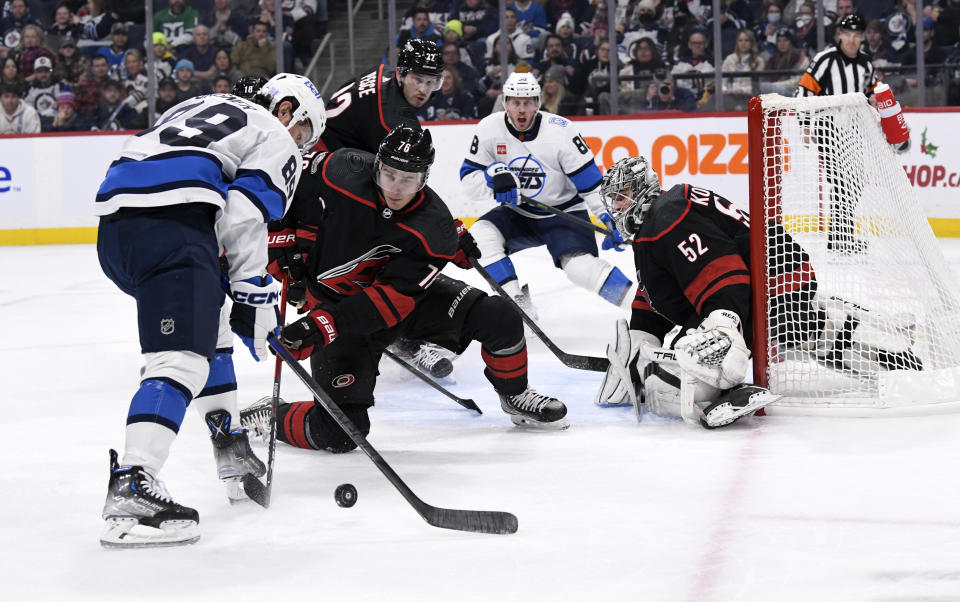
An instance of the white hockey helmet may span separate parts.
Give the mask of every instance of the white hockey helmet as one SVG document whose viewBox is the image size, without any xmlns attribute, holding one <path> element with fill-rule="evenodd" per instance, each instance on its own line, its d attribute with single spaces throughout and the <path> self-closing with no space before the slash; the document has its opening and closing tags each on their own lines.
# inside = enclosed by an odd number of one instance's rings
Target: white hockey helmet
<svg viewBox="0 0 960 602">
<path fill-rule="evenodd" d="M 511 97 L 517 97 L 521 98 L 530 97 L 540 98 L 541 94 L 541 87 L 532 73 L 513 71 L 502 86 L 502 91 L 504 98 Z"/>
<path fill-rule="evenodd" d="M 263 94 L 271 98 L 269 107 L 270 113 L 275 113 L 279 104 L 284 100 L 292 98 L 296 101 L 291 120 L 287 127 L 290 129 L 299 122 L 306 121 L 310 124 L 312 131 L 311 138 L 301 146 L 301 152 L 309 152 L 316 144 L 325 128 L 326 120 L 325 104 L 320 93 L 310 80 L 304 76 L 288 73 L 281 73 L 269 79 L 263 86 L 258 94 Z"/>
</svg>

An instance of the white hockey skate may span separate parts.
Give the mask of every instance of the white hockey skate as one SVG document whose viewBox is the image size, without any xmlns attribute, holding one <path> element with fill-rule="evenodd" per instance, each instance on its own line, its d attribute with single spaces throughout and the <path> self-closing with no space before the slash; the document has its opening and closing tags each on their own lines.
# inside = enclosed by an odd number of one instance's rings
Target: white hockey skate
<svg viewBox="0 0 960 602">
<path fill-rule="evenodd" d="M 513 296 L 513 299 L 522 310 L 534 321 L 538 321 L 539 317 L 538 312 L 532 301 L 532 300 L 529 290 L 529 285 L 525 284 L 521 288 L 520 294 Z"/>
<path fill-rule="evenodd" d="M 714 429 L 732 424 L 744 416 L 752 415 L 756 411 L 781 399 L 781 395 L 774 394 L 765 388 L 748 384 L 742 384 L 723 392 L 717 400 L 703 408 L 703 416 L 700 420 L 701 425 L 708 429 Z"/>
<path fill-rule="evenodd" d="M 219 478 L 226 485 L 228 498 L 232 504 L 249 500 L 243 488 L 242 481 L 244 475 L 249 474 L 260 477 L 266 473 L 266 466 L 254 453 L 250 446 L 246 430 L 231 428 L 230 413 L 225 410 L 214 410 L 206 414 L 205 421 L 210 431 Z"/>
<path fill-rule="evenodd" d="M 117 451 L 110 449 L 110 477 L 106 499 L 102 513 L 106 526 L 100 538 L 101 545 L 110 548 L 139 548 L 184 545 L 196 542 L 200 537 L 198 512 L 194 509 L 183 506 L 173 501 L 161 482 L 140 466 L 119 467 Z"/>
<path fill-rule="evenodd" d="M 500 398 L 503 411 L 510 415 L 511 420 L 516 426 L 554 430 L 562 430 L 569 427 L 566 417 L 567 409 L 565 405 L 557 399 L 540 394 L 530 387 L 518 395 L 508 395 L 498 392 Z"/>
</svg>

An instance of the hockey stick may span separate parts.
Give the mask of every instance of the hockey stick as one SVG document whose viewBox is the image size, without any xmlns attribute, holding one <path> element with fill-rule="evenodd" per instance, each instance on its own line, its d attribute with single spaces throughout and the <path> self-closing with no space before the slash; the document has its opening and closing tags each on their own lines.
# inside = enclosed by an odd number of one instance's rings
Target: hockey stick
<svg viewBox="0 0 960 602">
<path fill-rule="evenodd" d="M 386 348 L 383 353 L 388 356 L 407 370 L 429 385 L 460 405 L 467 409 L 476 411 L 478 414 L 482 414 L 481 410 L 472 399 L 467 399 L 461 398 L 448 391 L 447 389 L 435 381 L 420 370 L 405 361 Z"/>
<path fill-rule="evenodd" d="M 609 359 L 599 357 L 578 355 L 564 352 L 556 346 L 528 315 L 523 311 L 512 297 L 506 293 L 500 285 L 479 263 L 477 259 L 472 257 L 468 259 L 474 268 L 499 295 L 510 302 L 519 313 L 524 322 L 534 333 L 564 365 L 578 369 L 605 372 L 609 365 Z"/>
<path fill-rule="evenodd" d="M 556 208 L 534 200 L 524 195 L 519 195 L 523 203 L 532 207 L 546 211 L 561 218 L 581 226 L 589 228 L 614 240 L 613 237 L 613 232 L 588 220 L 583 219 Z M 624 240 L 624 242 L 616 244 L 630 245 L 634 244 L 632 240 Z"/>
<path fill-rule="evenodd" d="M 252 474 L 244 474 L 242 481 L 245 493 L 254 501 L 265 508 L 269 507 L 271 498 L 277 434 L 276 416 L 278 412 L 282 362 L 278 355 L 275 362 L 275 370 L 271 403 L 271 414 L 266 481 L 262 482 Z M 282 286 L 280 304 L 280 317 L 279 322 L 281 327 L 285 325 L 285 321 L 288 280 L 284 279 Z"/>
<path fill-rule="evenodd" d="M 506 512 L 461 510 L 441 508 L 430 505 L 420 499 L 406 484 L 330 397 L 292 356 L 272 332 L 268 337 L 268 341 L 276 352 L 311 392 L 319 403 L 350 438 L 369 458 L 406 500 L 428 524 L 441 528 L 472 532 L 496 534 L 507 534 L 516 532 L 518 528 L 517 516 Z"/>
</svg>

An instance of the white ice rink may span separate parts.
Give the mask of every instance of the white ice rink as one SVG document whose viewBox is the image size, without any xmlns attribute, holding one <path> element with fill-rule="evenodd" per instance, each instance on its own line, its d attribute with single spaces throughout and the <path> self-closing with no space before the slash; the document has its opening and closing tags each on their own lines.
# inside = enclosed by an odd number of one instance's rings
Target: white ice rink
<svg viewBox="0 0 960 602">
<path fill-rule="evenodd" d="M 122 449 L 124 420 L 140 367 L 134 304 L 102 275 L 92 246 L 0 248 L 5 280 L 0 286 L 0 365 L 6 390 L 0 398 L 0 600 L 25 600 L 340 600 L 483 601 L 870 601 L 960 600 L 960 415 L 870 419 L 759 417 L 713 433 L 649 415 L 638 425 L 631 408 L 597 408 L 592 401 L 602 375 L 564 368 L 538 340 L 529 340 L 531 385 L 568 403 L 571 427 L 567 432 L 529 433 L 513 428 L 484 377 L 476 345 L 456 362 L 454 392 L 478 402 L 485 414 L 476 417 L 386 362 L 379 382 L 370 440 L 415 492 L 430 504 L 452 508 L 506 510 L 519 516 L 519 532 L 506 537 L 439 530 L 424 523 L 360 451 L 338 456 L 280 446 L 272 508 L 229 505 L 216 475 L 207 430 L 191 409 L 161 477 L 177 500 L 200 511 L 202 539 L 194 546 L 136 551 L 105 551 L 98 545 L 110 447 Z M 543 327 L 564 350 L 599 355 L 612 335 L 616 309 L 570 285 L 539 248 L 516 257 L 521 279 L 530 282 Z M 236 350 L 241 406 L 270 393 L 274 363 L 255 364 L 243 346 Z M 357 485 L 360 501 L 350 510 L 334 504 L 333 488 L 346 481 Z M 309 398 L 291 372 L 285 371 L 281 395 L 288 400 Z M 960 240 L 943 243 L 955 273 L 960 273 Z M 478 276 L 450 267 L 451 274 L 480 285 Z M 630 253 L 614 256 L 629 274 Z"/>
</svg>

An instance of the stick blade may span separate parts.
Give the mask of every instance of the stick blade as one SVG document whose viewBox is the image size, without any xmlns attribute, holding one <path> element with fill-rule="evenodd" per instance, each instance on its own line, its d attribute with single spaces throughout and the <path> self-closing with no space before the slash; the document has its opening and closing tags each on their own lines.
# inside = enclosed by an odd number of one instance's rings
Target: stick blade
<svg viewBox="0 0 960 602">
<path fill-rule="evenodd" d="M 605 372 L 609 366 L 609 361 L 605 358 L 590 356 L 583 356 L 566 354 L 566 357 L 562 358 L 562 362 L 569 367 L 577 369 L 601 372 Z"/>
<path fill-rule="evenodd" d="M 270 502 L 270 490 L 256 477 L 252 474 L 247 473 L 242 478 L 242 483 L 244 491 L 249 498 L 256 503 L 265 508 L 269 508 Z"/>
<path fill-rule="evenodd" d="M 431 507 L 426 511 L 421 513 L 423 517 L 430 525 L 441 528 L 469 532 L 495 534 L 512 534 L 518 530 L 518 518 L 509 512 L 461 510 Z"/>
</svg>

